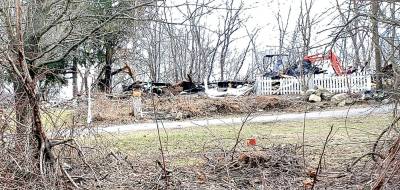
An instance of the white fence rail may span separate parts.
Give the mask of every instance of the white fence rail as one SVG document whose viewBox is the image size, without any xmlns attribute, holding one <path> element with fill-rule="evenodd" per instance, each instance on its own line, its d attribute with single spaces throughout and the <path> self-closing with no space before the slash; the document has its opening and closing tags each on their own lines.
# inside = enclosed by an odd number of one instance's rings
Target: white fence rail
<svg viewBox="0 0 400 190">
<path fill-rule="evenodd" d="M 326 89 L 334 93 L 359 92 L 365 90 L 371 90 L 371 76 L 365 73 L 354 73 L 350 75 L 336 76 L 316 75 L 306 79 L 305 80 L 309 89 L 311 88 L 318 87 Z M 258 77 L 256 81 L 256 95 L 265 95 L 282 94 L 280 95 L 289 94 L 299 94 L 303 91 L 300 79 L 296 78 L 288 78 L 275 80 L 268 78 Z"/>
</svg>

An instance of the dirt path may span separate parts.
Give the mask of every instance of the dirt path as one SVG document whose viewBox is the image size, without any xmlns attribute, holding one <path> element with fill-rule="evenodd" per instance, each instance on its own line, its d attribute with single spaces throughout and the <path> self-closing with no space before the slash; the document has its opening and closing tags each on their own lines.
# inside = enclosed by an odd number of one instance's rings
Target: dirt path
<svg viewBox="0 0 400 190">
<path fill-rule="evenodd" d="M 390 113 L 394 107 L 391 105 L 382 105 L 384 106 L 370 107 L 346 108 L 334 110 L 326 111 L 318 111 L 308 112 L 306 115 L 306 119 L 311 119 L 334 118 L 343 119 L 347 117 L 361 116 L 371 114 L 379 114 Z M 202 119 L 198 120 L 176 121 L 159 121 L 158 124 L 160 128 L 164 127 L 170 129 L 175 128 L 198 127 L 202 127 L 210 125 L 222 125 L 224 126 L 241 124 L 245 117 L 244 115 L 241 117 L 232 117 L 217 119 Z M 247 123 L 277 122 L 278 121 L 300 121 L 304 120 L 304 113 L 288 113 L 266 114 L 259 115 L 256 113 L 248 119 Z M 157 129 L 157 124 L 154 122 L 150 122 L 146 123 L 140 123 L 125 125 L 118 125 L 102 127 L 98 127 L 96 130 L 99 132 L 118 133 L 126 133 L 130 132 L 148 130 L 152 130 Z"/>
</svg>

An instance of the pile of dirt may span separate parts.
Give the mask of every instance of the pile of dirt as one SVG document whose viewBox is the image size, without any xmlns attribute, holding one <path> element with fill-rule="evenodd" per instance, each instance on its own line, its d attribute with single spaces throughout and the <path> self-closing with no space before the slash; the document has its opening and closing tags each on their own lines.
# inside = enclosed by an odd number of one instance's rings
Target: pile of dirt
<svg viewBox="0 0 400 190">
<path fill-rule="evenodd" d="M 253 106 L 258 110 L 263 109 L 261 110 L 265 110 L 282 109 L 288 107 L 287 101 L 282 101 L 279 97 L 273 96 L 256 96 L 255 99 L 255 103 Z"/>
</svg>

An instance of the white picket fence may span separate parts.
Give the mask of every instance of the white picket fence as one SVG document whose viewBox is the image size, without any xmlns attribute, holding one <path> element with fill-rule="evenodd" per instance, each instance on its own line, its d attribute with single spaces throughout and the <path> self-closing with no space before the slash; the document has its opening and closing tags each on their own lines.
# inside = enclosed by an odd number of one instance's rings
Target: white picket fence
<svg viewBox="0 0 400 190">
<path fill-rule="evenodd" d="M 355 92 L 359 92 L 365 90 L 371 90 L 371 76 L 365 73 L 354 73 L 350 75 L 336 76 L 319 75 L 315 75 L 310 78 L 306 78 L 305 80 L 309 89 L 317 87 L 323 88 L 335 93 Z M 279 94 L 283 95 L 288 94 L 299 94 L 303 92 L 302 86 L 299 78 L 288 78 L 275 80 L 268 78 L 258 77 L 256 81 L 256 95 L 268 95 Z"/>
</svg>

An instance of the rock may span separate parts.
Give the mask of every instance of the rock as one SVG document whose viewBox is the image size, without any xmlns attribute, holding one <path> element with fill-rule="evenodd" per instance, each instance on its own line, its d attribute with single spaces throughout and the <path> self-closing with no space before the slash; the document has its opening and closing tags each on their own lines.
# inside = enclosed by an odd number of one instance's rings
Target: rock
<svg viewBox="0 0 400 190">
<path fill-rule="evenodd" d="M 313 94 L 315 94 L 316 90 L 312 89 L 310 89 L 306 91 L 305 95 L 308 97 Z"/>
<path fill-rule="evenodd" d="M 308 101 L 313 102 L 321 102 L 322 101 L 321 97 L 315 94 L 311 94 L 309 97 Z"/>
<path fill-rule="evenodd" d="M 183 119 L 183 115 L 182 112 L 178 112 L 175 117 L 176 120 L 182 120 Z"/>
<path fill-rule="evenodd" d="M 317 90 L 315 94 L 321 96 L 322 100 L 330 100 L 332 98 L 333 94 L 333 92 L 332 94 L 329 90 L 321 88 Z"/>
<path fill-rule="evenodd" d="M 62 166 L 65 170 L 70 171 L 72 170 L 72 166 L 68 164 L 63 162 L 62 165 Z"/>
<path fill-rule="evenodd" d="M 337 102 L 341 102 L 347 99 L 348 97 L 349 99 L 349 95 L 347 93 L 343 93 L 341 94 L 337 94 L 331 97 L 331 101 Z"/>
<path fill-rule="evenodd" d="M 342 107 L 346 105 L 346 101 L 344 100 L 340 102 L 339 101 L 338 106 Z"/>
<path fill-rule="evenodd" d="M 337 104 L 339 105 L 337 106 L 344 106 L 353 104 L 355 102 L 354 99 L 353 99 L 349 97 L 347 99 L 343 100 Z"/>
<path fill-rule="evenodd" d="M 373 98 L 378 101 L 383 101 L 386 97 L 387 99 L 387 94 L 386 93 L 381 91 L 378 91 L 373 94 Z"/>
<path fill-rule="evenodd" d="M 390 103 L 390 100 L 389 99 L 385 99 L 381 101 L 382 104 L 386 104 Z"/>
<path fill-rule="evenodd" d="M 369 90 L 365 91 L 363 91 L 361 95 L 361 100 L 369 100 L 373 99 L 373 92 Z"/>
<path fill-rule="evenodd" d="M 349 97 L 349 99 L 348 97 L 345 101 L 346 105 L 349 105 L 354 103 L 356 101 L 354 99 Z"/>
</svg>

